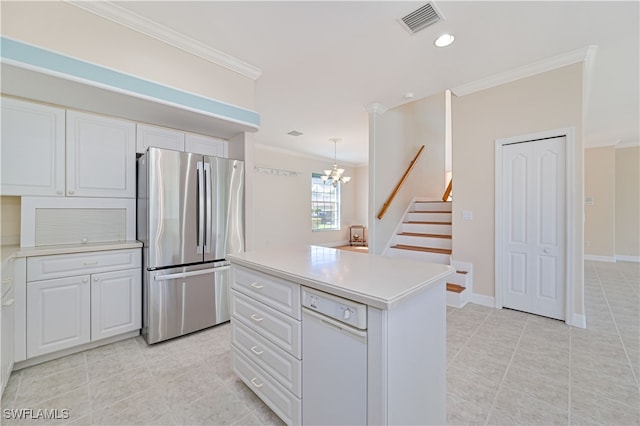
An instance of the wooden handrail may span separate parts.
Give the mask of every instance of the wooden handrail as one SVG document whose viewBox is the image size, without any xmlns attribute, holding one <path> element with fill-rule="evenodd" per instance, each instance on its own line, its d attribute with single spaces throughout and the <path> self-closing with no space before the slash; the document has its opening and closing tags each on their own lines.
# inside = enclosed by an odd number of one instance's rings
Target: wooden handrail
<svg viewBox="0 0 640 426">
<path fill-rule="evenodd" d="M 419 157 L 422 153 L 426 145 L 422 145 L 414 158 L 411 162 L 407 169 L 385 203 L 377 216 L 379 221 L 384 215 L 395 197 L 406 180 L 409 174 L 413 168 Z"/>
<path fill-rule="evenodd" d="M 442 200 L 444 202 L 446 202 L 448 199 L 451 193 L 452 189 L 452 179 L 451 179 L 443 195 Z"/>
</svg>

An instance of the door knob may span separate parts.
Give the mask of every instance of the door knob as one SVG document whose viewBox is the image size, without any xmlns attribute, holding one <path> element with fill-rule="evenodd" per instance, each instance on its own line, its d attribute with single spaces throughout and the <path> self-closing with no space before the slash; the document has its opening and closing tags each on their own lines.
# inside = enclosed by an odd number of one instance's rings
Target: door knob
<svg viewBox="0 0 640 426">
<path fill-rule="evenodd" d="M 549 252 L 550 254 L 550 249 L 544 249 L 544 253 L 548 254 Z"/>
</svg>

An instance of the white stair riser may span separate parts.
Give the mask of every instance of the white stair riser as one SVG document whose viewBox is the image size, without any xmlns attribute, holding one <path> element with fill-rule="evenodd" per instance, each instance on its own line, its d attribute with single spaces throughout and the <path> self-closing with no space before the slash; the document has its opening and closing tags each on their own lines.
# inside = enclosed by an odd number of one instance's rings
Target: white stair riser
<svg viewBox="0 0 640 426">
<path fill-rule="evenodd" d="M 448 235 L 450 236 L 452 232 L 452 225 L 435 224 L 437 225 L 429 224 L 415 224 L 403 223 L 401 227 L 401 232 L 421 233 L 426 234 Z"/>
<path fill-rule="evenodd" d="M 467 287 L 467 274 L 462 274 L 456 273 L 447 278 L 447 282 L 452 284 L 456 284 L 460 285 L 464 287 Z"/>
<path fill-rule="evenodd" d="M 415 202 L 413 206 L 412 210 L 433 211 L 451 211 L 452 207 L 451 202 Z"/>
<path fill-rule="evenodd" d="M 443 264 L 449 264 L 450 260 L 450 255 L 446 254 L 433 253 L 427 252 L 399 249 L 390 248 L 387 253 L 387 256 L 392 257 L 396 257 L 416 260 L 425 262 L 429 262 Z"/>
<path fill-rule="evenodd" d="M 457 293 L 448 291 L 446 293 L 446 304 L 452 307 L 461 308 L 466 305 L 468 301 L 467 290 L 466 290 L 461 293 Z"/>
<path fill-rule="evenodd" d="M 424 237 L 414 236 L 400 235 L 396 235 L 393 240 L 392 246 L 397 244 L 424 247 L 436 248 L 451 249 L 452 246 L 451 239 L 447 238 L 440 238 Z"/>
<path fill-rule="evenodd" d="M 405 218 L 405 221 L 411 221 L 434 222 L 451 222 L 451 213 L 426 213 L 408 212 Z"/>
</svg>

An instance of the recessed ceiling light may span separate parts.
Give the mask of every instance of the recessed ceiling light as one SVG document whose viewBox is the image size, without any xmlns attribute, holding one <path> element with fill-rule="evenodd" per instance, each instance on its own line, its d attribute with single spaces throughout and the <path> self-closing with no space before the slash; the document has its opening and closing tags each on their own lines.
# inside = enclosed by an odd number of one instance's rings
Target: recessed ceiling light
<svg viewBox="0 0 640 426">
<path fill-rule="evenodd" d="M 434 43 L 436 47 L 445 47 L 449 45 L 453 42 L 455 38 L 454 35 L 450 34 L 443 34 L 436 39 Z"/>
</svg>

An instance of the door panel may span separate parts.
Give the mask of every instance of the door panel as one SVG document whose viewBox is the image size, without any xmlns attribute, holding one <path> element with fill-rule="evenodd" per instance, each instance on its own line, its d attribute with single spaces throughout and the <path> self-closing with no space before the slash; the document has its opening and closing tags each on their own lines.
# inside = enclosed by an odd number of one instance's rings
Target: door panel
<svg viewBox="0 0 640 426">
<path fill-rule="evenodd" d="M 564 281 L 565 225 L 565 137 L 547 139 L 502 146 L 502 159 L 503 179 L 502 183 L 503 251 L 502 291 L 503 306 L 560 319 L 565 319 L 565 285 Z"/>
<path fill-rule="evenodd" d="M 29 358 L 79 345 L 90 341 L 90 292 L 89 275 L 33 282 L 27 283 L 27 357 Z"/>
<path fill-rule="evenodd" d="M 174 268 L 165 270 L 148 272 L 149 276 L 149 292 L 147 306 L 148 312 L 147 337 L 147 343 L 154 343 L 206 328 L 229 320 L 229 288 L 228 267 L 213 268 L 211 264 L 188 268 Z"/>
<path fill-rule="evenodd" d="M 239 253 L 244 251 L 243 213 L 244 183 L 244 165 L 242 161 L 213 157 L 205 157 L 205 162 L 208 163 L 211 171 L 208 183 L 210 189 L 211 205 L 210 220 L 207 220 L 208 229 L 207 234 L 209 248 L 205 252 L 205 261 L 224 259 L 228 253 Z"/>
<path fill-rule="evenodd" d="M 202 156 L 188 153 L 150 148 L 148 162 L 148 213 L 149 217 L 148 232 L 148 244 L 149 260 L 147 267 L 151 268 L 201 262 L 203 258 L 202 254 L 198 252 L 198 210 L 200 201 L 198 195 L 198 162 L 202 162 Z"/>
</svg>

